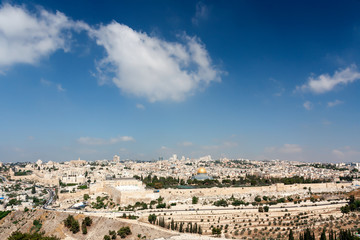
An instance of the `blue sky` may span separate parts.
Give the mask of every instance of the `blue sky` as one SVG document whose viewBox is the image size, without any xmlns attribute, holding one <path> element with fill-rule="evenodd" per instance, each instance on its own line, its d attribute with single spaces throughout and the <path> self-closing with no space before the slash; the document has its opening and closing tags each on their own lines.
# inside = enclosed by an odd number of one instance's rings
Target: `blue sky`
<svg viewBox="0 0 360 240">
<path fill-rule="evenodd" d="M 215 158 L 224 157 L 258 159 L 274 159 L 329 162 L 356 161 L 360 160 L 360 69 L 360 32 L 359 1 L 217 1 L 62 1 L 3 1 L 0 8 L 0 162 L 45 160 L 62 161 L 80 158 L 88 160 L 110 158 L 117 153 L 123 158 L 151 160 L 162 156 L 166 158 L 174 153 L 192 158 L 210 154 Z"/>
</svg>

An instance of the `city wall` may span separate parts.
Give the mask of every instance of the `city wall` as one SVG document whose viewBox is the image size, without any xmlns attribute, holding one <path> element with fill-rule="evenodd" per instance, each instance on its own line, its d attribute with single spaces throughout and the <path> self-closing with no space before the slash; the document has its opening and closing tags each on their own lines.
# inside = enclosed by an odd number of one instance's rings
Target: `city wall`
<svg viewBox="0 0 360 240">
<path fill-rule="evenodd" d="M 35 174 L 33 174 L 29 175 L 19 176 L 11 175 L 11 179 L 15 180 L 27 180 L 43 184 L 50 185 L 54 185 L 54 186 L 59 184 L 58 179 L 59 178 L 51 178 L 47 177 L 39 176 Z"/>
<path fill-rule="evenodd" d="M 240 187 L 218 188 L 187 189 L 168 189 L 160 190 L 160 195 L 165 198 L 166 201 L 173 200 L 180 200 L 193 197 L 194 196 L 206 198 L 211 197 L 229 197 L 233 196 L 238 198 L 244 195 L 252 194 L 253 196 L 260 195 L 274 195 L 278 194 L 289 195 L 299 193 L 303 193 L 307 191 L 311 190 L 311 192 L 331 192 L 344 191 L 348 188 L 350 188 L 354 185 L 351 183 L 319 183 L 317 184 L 292 184 L 294 185 L 275 184 L 270 186 L 250 187 Z"/>
<path fill-rule="evenodd" d="M 294 184 L 292 185 L 276 184 L 270 186 L 248 187 L 211 188 L 191 189 L 161 189 L 158 194 L 151 190 L 144 189 L 135 191 L 121 191 L 116 188 L 119 184 L 114 181 L 104 181 L 99 183 L 91 184 L 90 189 L 79 190 L 75 193 L 67 193 L 59 194 L 60 200 L 63 200 L 73 198 L 82 198 L 84 194 L 93 194 L 106 193 L 110 195 L 110 196 L 116 204 L 127 205 L 142 201 L 147 203 L 158 198 L 159 196 L 164 197 L 165 202 L 174 201 L 185 201 L 195 196 L 205 199 L 211 199 L 228 198 L 232 196 L 237 198 L 248 197 L 253 198 L 258 195 L 261 196 L 287 196 L 297 194 L 305 194 L 310 191 L 314 193 L 329 192 L 338 192 L 349 191 L 356 186 L 351 183 L 329 183 L 307 184 Z"/>
</svg>

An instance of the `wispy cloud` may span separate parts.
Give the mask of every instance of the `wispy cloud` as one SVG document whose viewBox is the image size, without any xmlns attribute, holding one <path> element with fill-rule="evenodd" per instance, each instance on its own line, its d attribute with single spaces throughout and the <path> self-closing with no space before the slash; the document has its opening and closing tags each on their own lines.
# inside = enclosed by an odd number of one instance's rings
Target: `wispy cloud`
<svg viewBox="0 0 360 240">
<path fill-rule="evenodd" d="M 236 147 L 238 144 L 237 142 L 229 141 L 225 141 L 220 144 L 216 145 L 208 145 L 202 146 L 202 149 L 207 150 L 220 150 L 232 148 Z"/>
<path fill-rule="evenodd" d="M 336 101 L 329 102 L 327 103 L 328 107 L 332 107 L 345 103 L 343 101 L 339 100 L 334 100 Z"/>
<path fill-rule="evenodd" d="M 97 44 L 104 47 L 107 54 L 107 56 L 99 62 L 97 67 L 99 75 L 103 82 L 110 74 L 115 76 L 110 78 L 113 83 L 125 93 L 140 97 L 146 98 L 151 102 L 170 100 L 175 101 L 182 101 L 188 96 L 194 94 L 195 90 L 203 89 L 211 83 L 221 81 L 221 71 L 217 70 L 211 63 L 211 59 L 203 43 L 196 37 L 190 37 L 184 34 L 180 38 L 181 42 L 168 42 L 155 37 L 150 36 L 143 32 L 136 31 L 127 26 L 114 21 L 107 25 L 103 25 L 98 29 L 93 29 L 90 34 L 96 40 Z"/>
<path fill-rule="evenodd" d="M 196 4 L 196 10 L 195 15 L 192 19 L 192 23 L 195 25 L 199 25 L 199 22 L 208 18 L 209 14 L 209 8 L 201 1 Z"/>
<path fill-rule="evenodd" d="M 142 104 L 136 104 L 136 108 L 143 110 L 145 109 L 145 106 Z"/>
<path fill-rule="evenodd" d="M 66 91 L 62 86 L 61 84 L 56 84 L 56 87 L 59 92 L 63 92 Z"/>
<path fill-rule="evenodd" d="M 181 146 L 188 147 L 193 145 L 193 143 L 188 141 L 185 141 L 178 144 Z"/>
<path fill-rule="evenodd" d="M 48 87 L 52 87 L 57 88 L 55 89 L 59 92 L 63 92 L 67 90 L 63 88 L 61 84 L 58 84 L 45 79 L 40 79 L 40 83 L 44 86 Z"/>
<path fill-rule="evenodd" d="M 344 161 L 356 161 L 359 159 L 360 155 L 360 151 L 352 149 L 351 147 L 347 146 L 343 147 L 339 149 L 336 149 L 332 150 L 332 153 L 334 157 L 336 157 L 337 160 Z"/>
<path fill-rule="evenodd" d="M 135 139 L 133 137 L 129 136 L 121 136 L 117 137 L 108 139 L 89 137 L 80 137 L 77 141 L 78 143 L 86 145 L 107 145 L 114 144 L 120 142 L 126 142 L 135 141 Z"/>
<path fill-rule="evenodd" d="M 357 68 L 358 67 L 354 64 L 344 69 L 340 69 L 337 71 L 331 76 L 330 75 L 326 73 L 314 78 L 315 77 L 309 77 L 308 82 L 305 84 L 301 86 L 297 86 L 296 89 L 298 91 L 310 91 L 318 94 L 325 93 L 331 91 L 336 87 L 340 85 L 346 85 L 360 79 L 360 73 Z"/>
<path fill-rule="evenodd" d="M 275 91 L 277 91 L 272 95 L 278 97 L 282 96 L 285 91 L 285 89 L 282 85 L 281 82 L 273 78 L 270 78 L 270 80 L 273 84 L 274 82 L 275 87 Z"/>
<path fill-rule="evenodd" d="M 332 124 L 332 122 L 328 120 L 326 120 L 326 119 L 322 121 L 322 123 L 324 126 L 328 126 Z"/>
<path fill-rule="evenodd" d="M 288 154 L 301 153 L 303 150 L 301 146 L 297 144 L 284 144 L 283 146 L 279 147 L 267 147 L 265 148 L 265 152 L 270 153 L 279 153 Z"/>
<path fill-rule="evenodd" d="M 307 102 L 304 102 L 303 107 L 307 110 L 311 110 L 313 108 L 313 104 L 309 101 L 305 101 Z"/>
</svg>

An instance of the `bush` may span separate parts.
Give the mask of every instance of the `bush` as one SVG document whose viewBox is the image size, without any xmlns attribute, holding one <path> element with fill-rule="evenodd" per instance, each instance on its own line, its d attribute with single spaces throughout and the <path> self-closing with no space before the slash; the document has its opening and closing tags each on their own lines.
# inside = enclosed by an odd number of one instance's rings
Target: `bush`
<svg viewBox="0 0 360 240">
<path fill-rule="evenodd" d="M 117 233 L 121 238 L 125 238 L 127 235 L 131 235 L 132 233 L 130 229 L 130 227 L 126 226 L 128 227 L 123 227 L 119 229 Z"/>
<path fill-rule="evenodd" d="M 26 240 L 30 239 L 43 240 L 60 240 L 60 238 L 54 237 L 56 236 L 46 237 L 45 238 L 44 233 L 32 233 L 34 234 L 26 233 L 22 233 L 18 231 L 14 231 L 8 239 L 9 240 Z"/>
<path fill-rule="evenodd" d="M 76 233 L 80 231 L 80 226 L 78 221 L 74 219 L 75 218 L 71 215 L 69 215 L 64 221 L 64 225 L 71 231 L 75 234 Z"/>
<path fill-rule="evenodd" d="M 87 194 L 83 194 L 85 195 L 83 197 L 84 201 L 86 201 L 91 197 Z"/>
<path fill-rule="evenodd" d="M 85 217 L 85 220 L 84 218 L 83 223 L 87 226 L 91 226 L 92 222 L 92 219 L 89 217 Z"/>
<path fill-rule="evenodd" d="M 155 214 L 150 214 L 148 217 L 148 221 L 153 224 L 155 223 L 156 219 L 157 218 Z"/>
</svg>

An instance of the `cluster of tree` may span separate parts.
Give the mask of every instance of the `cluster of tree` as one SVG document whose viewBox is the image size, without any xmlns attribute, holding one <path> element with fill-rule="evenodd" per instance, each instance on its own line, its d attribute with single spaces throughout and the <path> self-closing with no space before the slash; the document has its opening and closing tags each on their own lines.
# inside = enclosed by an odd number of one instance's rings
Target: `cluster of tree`
<svg viewBox="0 0 360 240">
<path fill-rule="evenodd" d="M 126 213 L 123 213 L 122 217 L 120 218 L 128 219 L 132 219 L 134 220 L 140 217 L 133 215 L 130 215 L 132 214 L 126 215 Z"/>
<path fill-rule="evenodd" d="M 84 185 L 80 185 L 76 188 L 83 190 L 83 189 L 87 189 L 88 187 L 85 183 Z"/>
<path fill-rule="evenodd" d="M 11 211 L 0 211 L 0 220 L 6 217 L 7 215 L 11 213 Z"/>
<path fill-rule="evenodd" d="M 104 204 L 104 200 L 107 200 L 108 198 L 108 196 L 102 197 L 98 196 L 96 199 L 96 202 L 92 202 L 91 205 L 92 208 L 98 209 L 105 208 L 107 205 Z"/>
<path fill-rule="evenodd" d="M 220 236 L 222 231 L 221 228 L 219 228 L 213 227 L 212 230 L 212 234 L 215 235 Z"/>
<path fill-rule="evenodd" d="M 192 179 L 188 179 L 185 185 L 193 185 L 197 187 L 203 188 L 216 187 L 223 187 L 223 184 L 220 183 L 219 180 L 215 179 L 208 179 L 202 180 Z"/>
<path fill-rule="evenodd" d="M 31 228 L 31 232 L 39 232 L 42 226 L 42 224 L 40 220 L 35 219 L 34 221 L 33 219 L 33 227 Z"/>
<path fill-rule="evenodd" d="M 121 227 L 117 232 L 113 230 L 109 230 L 109 235 L 105 235 L 103 239 L 106 240 L 116 239 L 117 235 L 121 237 L 119 238 L 126 238 L 127 236 L 132 234 L 130 227 L 126 226 L 127 227 Z"/>
<path fill-rule="evenodd" d="M 25 171 L 21 171 L 21 168 L 19 171 L 14 173 L 15 176 L 20 176 L 31 175 L 32 173 L 32 171 L 30 170 Z"/>
<path fill-rule="evenodd" d="M 342 181 L 346 181 L 349 182 L 353 181 L 354 177 L 349 175 L 345 176 L 341 176 L 338 178 Z"/>
<path fill-rule="evenodd" d="M 341 212 L 345 214 L 346 214 L 352 211 L 360 211 L 360 200 L 355 200 L 355 199 L 354 195 L 350 195 L 348 204 L 344 206 L 341 207 Z"/>
<path fill-rule="evenodd" d="M 124 210 L 127 211 L 132 211 L 137 209 L 140 210 L 148 209 L 148 204 L 144 202 L 137 202 L 133 205 L 131 205 L 129 204 L 128 206 L 124 207 Z M 123 208 L 119 207 L 120 210 Z"/>
<path fill-rule="evenodd" d="M 346 240 L 357 240 L 359 239 L 354 233 L 349 230 L 344 230 L 342 228 L 338 234 L 332 230 L 329 231 L 327 235 L 325 228 L 320 235 L 320 240 Z M 299 234 L 299 240 L 313 240 L 317 239 L 315 236 L 315 232 L 308 228 L 303 231 L 303 232 Z M 288 239 L 291 240 L 295 240 L 294 235 L 292 230 L 290 230 Z M 327 237 L 328 235 L 328 239 Z"/>
<path fill-rule="evenodd" d="M 90 198 L 89 194 L 84 194 L 83 197 L 84 201 L 87 201 L 89 198 L 90 200 Z"/>
<path fill-rule="evenodd" d="M 166 203 L 163 203 L 164 198 L 160 196 L 157 200 L 156 203 L 157 203 L 156 208 L 158 209 L 162 208 L 166 208 Z M 151 205 L 153 205 L 154 204 L 153 200 L 150 204 Z"/>
<path fill-rule="evenodd" d="M 8 240 L 59 240 L 61 239 L 54 236 L 44 236 L 45 234 L 44 232 L 38 233 L 39 232 L 33 233 L 21 233 L 20 231 L 16 231 L 12 233 L 11 236 L 9 236 Z"/>
<path fill-rule="evenodd" d="M 181 181 L 178 177 L 178 179 L 171 177 L 162 177 L 158 178 L 157 176 L 148 175 L 147 177 L 143 178 L 142 176 L 140 177 L 135 177 L 141 180 L 142 180 L 145 185 L 150 188 L 154 188 L 157 189 L 174 187 L 178 186 L 181 182 Z"/>
<path fill-rule="evenodd" d="M 223 199 L 221 199 L 214 202 L 215 207 L 216 206 L 218 206 L 227 207 L 228 205 L 228 204 L 227 200 Z"/>
<path fill-rule="evenodd" d="M 165 228 L 181 232 L 202 234 L 202 230 L 201 226 L 196 223 L 188 222 L 189 223 L 179 222 L 181 223 L 176 222 L 172 219 L 170 223 L 168 224 L 165 222 L 164 217 L 159 217 L 157 220 L 155 215 L 152 215 L 151 219 L 149 219 L 149 222 L 154 223 L 159 226 Z"/>
<path fill-rule="evenodd" d="M 83 234 L 87 234 L 87 227 L 90 227 L 92 223 L 92 219 L 89 217 L 85 217 L 82 222 L 82 223 L 81 227 L 82 231 Z"/>
<path fill-rule="evenodd" d="M 349 169 L 345 168 L 337 168 L 336 165 L 328 163 L 316 163 L 309 165 L 315 168 L 322 168 L 336 170 L 341 171 L 345 171 Z"/>
<path fill-rule="evenodd" d="M 75 234 L 76 233 L 80 231 L 80 226 L 78 221 L 74 219 L 75 218 L 71 215 L 68 215 L 68 216 L 64 221 L 65 228 L 66 226 L 71 232 Z"/>
<path fill-rule="evenodd" d="M 263 186 L 270 185 L 276 183 L 292 184 L 299 183 L 316 183 L 329 182 L 331 179 L 306 179 L 303 177 L 296 176 L 288 178 L 264 178 L 254 175 L 248 175 L 244 178 L 234 179 L 223 179 L 221 183 L 218 179 L 209 179 L 203 180 L 191 179 L 191 178 L 186 181 L 182 179 L 170 177 L 160 177 L 149 175 L 145 177 L 135 175 L 134 178 L 142 181 L 147 187 L 152 188 L 158 189 L 167 188 L 174 188 L 184 186 L 195 186 L 199 188 L 219 187 L 240 186 L 249 186 L 247 185 L 256 186 Z"/>
<path fill-rule="evenodd" d="M 148 216 L 148 220 L 151 224 L 155 224 L 157 217 L 155 214 L 151 214 Z"/>
<path fill-rule="evenodd" d="M 18 200 L 15 198 L 12 199 L 11 198 L 7 204 L 6 203 L 7 206 L 20 205 L 21 204 L 21 200 Z"/>
<path fill-rule="evenodd" d="M 269 206 L 263 206 L 265 207 L 260 206 L 258 209 L 258 212 L 268 212 L 269 210 Z"/>
</svg>

